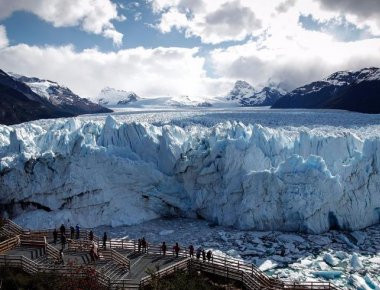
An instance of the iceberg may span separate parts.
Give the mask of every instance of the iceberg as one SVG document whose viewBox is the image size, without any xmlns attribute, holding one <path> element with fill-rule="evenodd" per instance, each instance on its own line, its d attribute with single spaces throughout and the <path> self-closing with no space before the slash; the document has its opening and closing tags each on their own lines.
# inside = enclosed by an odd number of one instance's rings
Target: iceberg
<svg viewBox="0 0 380 290">
<path fill-rule="evenodd" d="M 316 277 L 318 277 L 323 278 L 328 280 L 332 279 L 336 279 L 341 277 L 342 273 L 341 271 L 319 271 L 311 273 Z"/>
<path fill-rule="evenodd" d="M 0 126 L 0 206 L 4 215 L 14 218 L 21 224 L 32 228 L 57 226 L 64 221 L 80 222 L 85 228 L 101 225 L 131 225 L 161 217 L 200 217 L 213 223 L 243 229 L 293 231 L 317 234 L 331 229 L 358 230 L 379 222 L 380 208 L 380 130 L 368 135 L 361 135 L 350 129 L 329 130 L 303 127 L 272 128 L 259 125 L 225 121 L 208 127 L 200 124 L 182 126 L 171 124 L 156 125 L 143 122 L 119 122 L 109 115 L 105 121 L 76 118 L 62 119 L 46 122 L 32 122 L 14 126 Z"/>
</svg>

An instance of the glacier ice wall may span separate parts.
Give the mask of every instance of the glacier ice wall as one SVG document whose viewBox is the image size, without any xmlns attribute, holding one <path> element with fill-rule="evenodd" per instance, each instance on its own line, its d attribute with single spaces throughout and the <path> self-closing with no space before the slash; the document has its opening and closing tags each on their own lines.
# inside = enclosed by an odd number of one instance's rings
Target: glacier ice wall
<svg viewBox="0 0 380 290">
<path fill-rule="evenodd" d="M 43 127 L 33 122 L 14 127 L 0 126 L 0 208 L 3 215 L 10 216 L 26 226 L 33 227 L 58 225 L 64 220 L 79 222 L 84 226 L 136 224 L 146 220 L 167 216 L 201 217 L 215 223 L 246 229 L 297 231 L 318 233 L 332 229 L 357 230 L 380 221 L 380 134 L 361 135 L 348 129 L 270 128 L 257 125 L 246 125 L 236 122 L 224 122 L 212 127 L 194 126 L 183 128 L 173 125 L 156 126 L 146 123 L 119 123 L 109 116 L 105 122 L 92 122 L 74 118 L 54 121 L 51 125 Z"/>
</svg>

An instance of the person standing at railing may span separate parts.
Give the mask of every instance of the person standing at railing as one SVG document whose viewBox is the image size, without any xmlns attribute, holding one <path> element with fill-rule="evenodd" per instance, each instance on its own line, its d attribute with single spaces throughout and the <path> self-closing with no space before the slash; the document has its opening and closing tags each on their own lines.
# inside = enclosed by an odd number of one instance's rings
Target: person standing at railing
<svg viewBox="0 0 380 290">
<path fill-rule="evenodd" d="M 139 240 L 138 238 L 138 252 L 142 251 L 141 250 L 142 243 L 140 238 Z"/>
<path fill-rule="evenodd" d="M 79 239 L 80 237 L 80 228 L 78 223 L 76 226 L 76 239 Z"/>
<path fill-rule="evenodd" d="M 212 252 L 210 249 L 207 253 L 207 259 L 209 263 L 212 257 Z"/>
<path fill-rule="evenodd" d="M 65 234 L 62 234 L 61 237 L 62 251 L 65 247 L 65 245 L 67 240 Z"/>
<path fill-rule="evenodd" d="M 60 230 L 61 236 L 65 235 L 66 228 L 65 228 L 64 224 L 61 224 Z"/>
<path fill-rule="evenodd" d="M 54 228 L 53 235 L 53 241 L 55 245 L 57 243 L 58 233 L 56 228 Z"/>
<path fill-rule="evenodd" d="M 141 241 L 142 248 L 144 253 L 148 252 L 147 251 L 147 243 L 144 236 Z"/>
<path fill-rule="evenodd" d="M 206 261 L 206 253 L 204 249 L 202 249 L 202 257 L 203 261 Z"/>
<path fill-rule="evenodd" d="M 189 254 L 192 259 L 194 256 L 194 247 L 195 246 L 191 245 L 189 247 Z"/>
<path fill-rule="evenodd" d="M 93 241 L 94 237 L 93 231 L 91 230 L 90 229 L 89 236 L 89 240 L 92 241 Z"/>
<path fill-rule="evenodd" d="M 174 251 L 177 258 L 179 257 L 180 248 L 177 242 L 176 244 L 173 248 Z"/>
<path fill-rule="evenodd" d="M 104 232 L 103 239 L 103 248 L 106 249 L 107 236 L 106 232 Z"/>
<path fill-rule="evenodd" d="M 73 226 L 70 226 L 70 238 L 73 239 L 74 239 L 75 230 Z"/>
<path fill-rule="evenodd" d="M 198 248 L 196 252 L 196 257 L 199 261 L 201 254 L 202 250 L 201 247 L 198 247 Z"/>
<path fill-rule="evenodd" d="M 167 247 L 165 242 L 164 241 L 161 247 L 161 249 L 164 257 L 166 254 Z"/>
</svg>

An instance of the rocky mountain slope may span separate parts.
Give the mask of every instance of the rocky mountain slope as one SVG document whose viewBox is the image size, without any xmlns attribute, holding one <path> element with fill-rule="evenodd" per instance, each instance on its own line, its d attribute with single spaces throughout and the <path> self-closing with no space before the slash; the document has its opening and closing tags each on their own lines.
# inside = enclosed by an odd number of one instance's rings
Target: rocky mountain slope
<svg viewBox="0 0 380 290">
<path fill-rule="evenodd" d="M 268 86 L 261 89 L 257 90 L 248 83 L 244 81 L 239 80 L 235 84 L 233 88 L 226 97 L 227 100 L 236 102 L 242 106 L 270 106 L 274 104 L 278 99 L 284 96 L 286 92 L 280 88 L 275 86 Z"/>
<path fill-rule="evenodd" d="M 320 81 L 316 81 L 296 89 L 286 95 L 273 104 L 272 108 L 301 108 L 324 109 L 341 109 L 366 113 L 380 113 L 380 68 L 371 67 L 362 69 L 357 71 L 342 71 L 331 74 L 330 76 Z"/>
<path fill-rule="evenodd" d="M 54 82 L 42 80 L 35 78 L 30 78 L 13 74 L 8 74 L 0 69 L 0 124 L 10 125 L 38 119 L 54 118 L 63 117 L 69 117 L 89 113 L 112 112 L 111 110 L 102 107 L 76 95 L 68 88 L 60 86 Z"/>
<path fill-rule="evenodd" d="M 68 87 L 62 86 L 55 82 L 49 80 L 45 80 L 34 77 L 28 77 L 15 74 L 10 74 L 14 79 L 21 82 L 25 84 L 35 93 L 41 97 L 47 100 L 56 107 L 65 112 L 72 114 L 73 116 L 81 114 L 104 113 L 111 112 L 113 111 L 102 106 L 92 102 L 88 99 L 79 97 L 78 95 L 72 92 Z"/>
</svg>

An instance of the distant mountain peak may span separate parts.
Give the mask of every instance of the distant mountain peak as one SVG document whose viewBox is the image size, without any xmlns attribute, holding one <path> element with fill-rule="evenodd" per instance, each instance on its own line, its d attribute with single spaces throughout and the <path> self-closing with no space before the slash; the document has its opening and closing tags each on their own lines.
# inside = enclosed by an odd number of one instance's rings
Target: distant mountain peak
<svg viewBox="0 0 380 290">
<path fill-rule="evenodd" d="M 141 99 L 135 92 L 121 90 L 109 87 L 104 87 L 100 92 L 97 100 L 99 104 L 108 106 L 127 105 L 131 103 L 135 102 Z"/>
<path fill-rule="evenodd" d="M 242 106 L 270 106 L 286 93 L 285 91 L 281 89 L 278 85 L 272 84 L 268 86 L 264 87 L 259 90 L 257 90 L 251 85 L 247 82 L 242 80 L 237 80 L 233 88 L 225 98 L 229 101 L 235 101 Z"/>
</svg>

